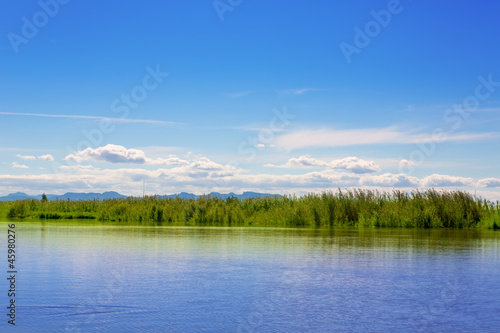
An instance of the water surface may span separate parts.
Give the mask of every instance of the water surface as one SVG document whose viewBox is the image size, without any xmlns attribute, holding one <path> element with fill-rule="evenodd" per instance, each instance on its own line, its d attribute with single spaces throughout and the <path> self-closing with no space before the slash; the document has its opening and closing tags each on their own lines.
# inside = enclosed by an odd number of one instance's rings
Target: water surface
<svg viewBox="0 0 500 333">
<path fill-rule="evenodd" d="M 458 331 L 479 332 L 497 332 L 500 325 L 500 287 L 499 232 L 454 230 L 374 229 L 307 229 L 114 225 L 91 222 L 60 221 L 56 222 L 16 222 L 18 265 L 17 325 L 13 330 L 3 318 L 0 328 L 15 332 L 323 332 L 360 332 L 421 331 L 444 332 Z M 2 237 L 1 246 L 6 253 L 7 223 L 1 223 Z M 1 293 L 6 296 L 7 282 L 2 278 Z M 4 295 L 3 301 L 7 306 L 8 298 Z"/>
</svg>

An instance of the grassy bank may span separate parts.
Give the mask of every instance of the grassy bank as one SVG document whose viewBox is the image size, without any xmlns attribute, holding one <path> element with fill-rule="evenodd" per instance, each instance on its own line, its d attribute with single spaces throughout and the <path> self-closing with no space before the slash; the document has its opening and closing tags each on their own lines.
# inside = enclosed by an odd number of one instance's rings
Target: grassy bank
<svg viewBox="0 0 500 333">
<path fill-rule="evenodd" d="M 120 221 L 182 223 L 200 225 L 243 226 L 353 226 L 376 227 L 445 228 L 485 228 L 496 229 L 500 228 L 500 216 L 499 203 L 488 202 L 463 191 L 443 192 L 432 190 L 408 193 L 396 191 L 391 194 L 370 191 L 354 190 L 335 193 L 311 194 L 301 197 L 291 196 L 258 198 L 242 200 L 231 198 L 225 200 L 215 197 L 205 196 L 198 199 L 164 198 L 155 197 L 116 199 L 100 201 L 95 200 L 77 201 L 52 201 L 24 200 L 0 203 L 0 216 L 8 218 L 41 219 L 96 219 L 102 221 Z"/>
</svg>

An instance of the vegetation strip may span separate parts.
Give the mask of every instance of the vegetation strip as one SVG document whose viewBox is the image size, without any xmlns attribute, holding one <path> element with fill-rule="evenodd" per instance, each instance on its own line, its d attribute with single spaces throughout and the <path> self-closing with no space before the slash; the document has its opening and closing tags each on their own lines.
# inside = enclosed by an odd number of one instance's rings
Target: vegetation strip
<svg viewBox="0 0 500 333">
<path fill-rule="evenodd" d="M 31 199 L 0 203 L 0 217 L 12 219 L 96 219 L 101 221 L 175 223 L 221 226 L 302 226 L 306 227 L 339 226 L 432 228 L 471 228 L 500 229 L 500 215 L 499 204 L 475 197 L 468 192 L 460 191 L 443 192 L 434 190 L 408 192 L 398 191 L 388 193 L 366 190 L 340 191 L 336 193 L 328 192 L 320 194 L 309 194 L 301 197 L 291 196 L 273 196 L 241 200 L 233 197 L 224 199 L 214 196 L 202 196 L 197 199 L 167 198 L 148 196 L 143 198 L 131 197 L 121 199 L 93 200 L 39 200 Z"/>
</svg>

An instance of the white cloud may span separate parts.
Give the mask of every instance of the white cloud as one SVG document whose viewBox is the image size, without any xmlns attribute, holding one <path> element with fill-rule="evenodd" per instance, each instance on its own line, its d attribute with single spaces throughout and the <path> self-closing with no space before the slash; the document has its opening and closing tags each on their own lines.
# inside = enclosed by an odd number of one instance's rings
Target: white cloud
<svg viewBox="0 0 500 333">
<path fill-rule="evenodd" d="M 380 170 L 380 167 L 373 161 L 369 161 L 365 160 L 355 157 L 348 157 L 341 159 L 333 160 L 329 162 L 306 156 L 301 156 L 297 158 L 290 158 L 285 165 L 278 165 L 266 164 L 265 166 L 269 167 L 292 168 L 306 168 L 315 167 L 328 168 L 340 170 L 344 170 L 359 174 L 376 172 Z"/>
<path fill-rule="evenodd" d="M 156 159 L 146 158 L 146 164 L 153 165 L 163 165 L 172 166 L 181 165 L 185 165 L 189 164 L 189 162 L 185 160 L 179 158 L 175 156 L 172 155 L 167 158 L 158 158 Z"/>
<path fill-rule="evenodd" d="M 141 151 L 136 149 L 127 149 L 122 146 L 112 144 L 108 144 L 108 145 L 94 149 L 92 148 L 88 148 L 82 151 L 79 151 L 74 154 L 71 154 L 65 157 L 65 160 L 68 160 L 80 163 L 79 162 L 91 160 L 101 161 L 113 163 L 130 163 L 143 164 L 146 162 L 146 158 L 145 153 Z"/>
<path fill-rule="evenodd" d="M 274 144 L 279 147 L 289 151 L 295 149 L 310 147 L 334 147 L 360 145 L 385 144 L 424 143 L 435 141 L 435 142 L 456 141 L 468 141 L 492 138 L 499 135 L 495 133 L 476 133 L 444 134 L 440 137 L 433 138 L 431 134 L 412 134 L 394 127 L 389 127 L 385 128 L 347 129 L 333 130 L 335 129 L 306 129 L 280 135 L 276 137 Z"/>
<path fill-rule="evenodd" d="M 276 193 L 292 193 L 329 190 L 340 188 L 365 186 L 400 187 L 416 187 L 418 182 L 404 182 L 404 176 L 392 175 L 384 175 L 375 177 L 370 175 L 360 175 L 344 172 L 339 172 L 329 169 L 301 174 L 285 174 L 281 175 L 267 174 L 246 174 L 244 170 L 228 165 L 223 165 L 204 158 L 186 166 L 182 166 L 169 169 L 147 170 L 143 169 L 125 169 L 63 168 L 61 173 L 23 176 L 7 175 L 0 175 L 0 188 L 1 192 L 16 190 L 28 192 L 37 190 L 46 191 L 75 191 L 80 192 L 90 188 L 100 191 L 114 190 L 124 194 L 131 194 L 140 195 L 142 190 L 142 181 L 145 179 L 149 193 L 163 194 L 168 193 L 178 193 L 182 191 L 198 193 L 209 193 L 213 191 L 230 192 L 252 191 Z"/>
<path fill-rule="evenodd" d="M 258 143 L 256 147 L 260 149 L 269 148 L 271 148 L 275 146 L 270 144 Z"/>
<path fill-rule="evenodd" d="M 59 169 L 64 171 L 65 170 L 82 172 L 83 171 L 88 171 L 99 170 L 99 168 L 95 168 L 94 166 L 90 165 L 83 165 L 69 166 L 63 165 L 65 166 L 60 166 Z"/>
<path fill-rule="evenodd" d="M 35 160 L 36 158 L 35 156 L 27 155 L 22 155 L 18 154 L 15 156 L 24 160 Z"/>
<path fill-rule="evenodd" d="M 366 175 L 362 177 L 360 181 L 360 185 L 369 186 L 394 187 L 418 187 L 420 184 L 418 177 L 409 176 L 404 174 L 394 174 L 386 173 L 381 175 Z"/>
<path fill-rule="evenodd" d="M 478 185 L 481 187 L 500 187 L 500 179 L 496 178 L 486 178 L 478 181 Z"/>
<path fill-rule="evenodd" d="M 60 166 L 55 174 L 9 175 L 0 175 L 0 193 L 11 193 L 16 191 L 29 192 L 63 193 L 71 191 L 82 192 L 89 190 L 101 192 L 113 190 L 128 195 L 142 195 L 142 182 L 146 181 L 146 193 L 153 194 L 191 192 L 199 194 L 217 191 L 226 193 L 231 192 L 253 191 L 272 193 L 299 193 L 316 192 L 341 188 L 356 188 L 389 190 L 396 188 L 407 190 L 415 189 L 460 187 L 466 190 L 479 186 L 492 188 L 487 198 L 500 198 L 500 191 L 495 192 L 495 187 L 500 187 L 500 179 L 490 178 L 476 180 L 448 175 L 432 175 L 420 178 L 403 174 L 386 173 L 382 174 L 359 173 L 360 171 L 371 170 L 375 164 L 353 157 L 335 160 L 331 162 L 324 161 L 305 156 L 289 160 L 290 164 L 304 166 L 318 166 L 319 170 L 297 174 L 251 174 L 246 170 L 232 165 L 218 163 L 205 157 L 190 155 L 188 161 L 177 161 L 173 156 L 171 161 L 162 164 L 172 163 L 171 167 L 152 170 L 136 167 L 113 169 L 102 169 L 89 165 Z M 88 156 L 114 160 L 122 160 L 127 158 L 133 161 L 142 161 L 145 165 L 148 158 L 140 153 L 118 146 L 122 148 L 108 147 L 105 153 L 94 152 L 77 155 L 81 158 Z M 26 168 L 14 162 L 13 167 Z M 341 170 L 334 169 L 334 165 Z"/>
<path fill-rule="evenodd" d="M 402 159 L 399 163 L 399 167 L 403 169 L 406 169 L 415 165 L 415 163 L 406 159 Z"/>
<path fill-rule="evenodd" d="M 186 165 L 190 163 L 171 154 L 168 158 L 160 158 L 154 159 L 146 157 L 145 153 L 141 150 L 135 149 L 128 149 L 120 145 L 108 144 L 108 145 L 94 149 L 92 148 L 88 148 L 82 151 L 76 152 L 65 157 L 64 159 L 78 163 L 91 160 L 113 163 L 145 164 L 152 165 L 165 165 L 169 166 L 180 165 Z"/>
<path fill-rule="evenodd" d="M 16 162 L 14 162 L 11 164 L 12 168 L 19 168 L 28 169 L 29 167 L 25 165 L 22 165 Z"/>
<path fill-rule="evenodd" d="M 154 194 L 177 193 L 182 191 L 197 193 L 209 193 L 213 191 L 230 192 L 254 191 L 272 193 L 298 193 L 315 192 L 340 188 L 352 188 L 379 189 L 389 191 L 393 188 L 408 190 L 419 188 L 459 186 L 461 182 L 473 184 L 468 178 L 464 178 L 442 175 L 434 175 L 421 179 L 403 174 L 359 175 L 353 173 L 328 169 L 300 174 L 248 174 L 245 170 L 229 165 L 219 164 L 204 157 L 189 164 L 168 169 L 147 170 L 139 168 L 105 169 L 98 169 L 91 166 L 62 166 L 60 174 L 22 175 L 0 175 L 0 192 L 9 193 L 16 191 L 30 192 L 37 191 L 65 193 L 69 191 L 82 192 L 88 189 L 101 192 L 113 190 L 128 195 L 142 195 L 142 180 L 146 181 L 147 193 Z M 491 192 L 487 198 L 495 198 L 495 192 Z M 496 192 L 496 197 L 500 199 L 500 192 Z"/>
<path fill-rule="evenodd" d="M 158 169 L 159 175 L 160 178 L 174 182 L 193 182 L 192 185 L 201 184 L 200 182 L 207 181 L 219 181 L 220 178 L 228 177 L 232 177 L 244 171 L 244 170 L 228 164 L 224 165 L 214 162 L 205 157 L 202 157 L 197 160 L 185 165 L 169 169 Z"/>
<path fill-rule="evenodd" d="M 458 177 L 454 176 L 434 174 L 421 179 L 421 185 L 424 187 L 458 187 L 473 186 L 473 179 L 471 178 Z"/>
<path fill-rule="evenodd" d="M 500 201 L 500 192 L 496 191 L 492 191 L 481 190 L 477 191 L 474 191 L 474 194 L 478 197 L 479 197 L 483 198 L 492 202 L 499 201 Z"/>
<path fill-rule="evenodd" d="M 360 159 L 356 157 L 348 157 L 343 159 L 337 160 L 333 160 L 330 164 L 332 168 L 350 171 L 359 174 L 366 173 L 370 173 L 380 171 L 380 167 L 373 161 L 369 161 Z"/>
<path fill-rule="evenodd" d="M 290 158 L 285 165 L 279 166 L 277 167 L 294 168 L 317 167 L 328 167 L 329 165 L 327 162 L 306 156 L 301 156 L 297 158 Z"/>
<path fill-rule="evenodd" d="M 54 161 L 54 159 L 52 155 L 48 154 L 44 155 L 42 155 L 38 157 L 40 159 L 51 162 L 52 161 Z"/>
</svg>

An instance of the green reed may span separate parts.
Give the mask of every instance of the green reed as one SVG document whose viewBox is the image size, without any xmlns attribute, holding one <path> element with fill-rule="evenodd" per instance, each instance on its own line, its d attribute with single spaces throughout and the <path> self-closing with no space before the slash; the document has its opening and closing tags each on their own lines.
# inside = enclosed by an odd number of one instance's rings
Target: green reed
<svg viewBox="0 0 500 333">
<path fill-rule="evenodd" d="M 23 200 L 0 203 L 0 216 L 12 219 L 18 218 L 29 219 L 96 219 L 100 221 L 164 223 L 192 225 L 233 226 L 320 227 L 327 226 L 392 227 L 427 228 L 485 228 L 496 229 L 500 228 L 500 217 L 499 202 L 494 203 L 477 197 L 465 191 L 439 191 L 433 190 L 406 192 L 397 190 L 390 193 L 365 190 L 338 191 L 300 196 L 273 196 L 241 200 L 234 198 L 221 199 L 215 196 L 202 196 L 197 199 L 165 198 L 154 196 L 147 196 L 143 198 L 131 197 L 123 199 L 73 201 L 69 200 L 41 201 L 35 200 Z"/>
</svg>

